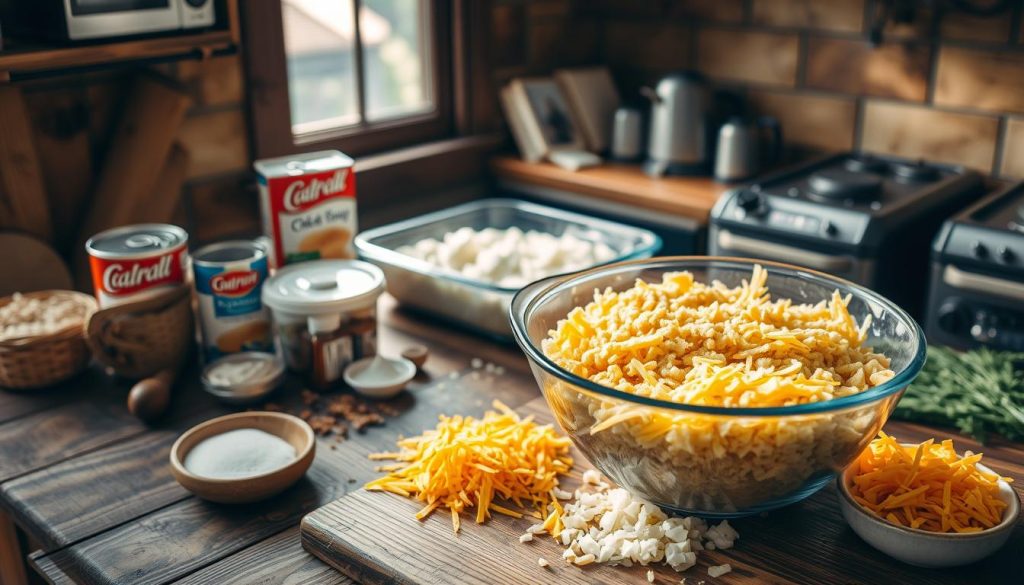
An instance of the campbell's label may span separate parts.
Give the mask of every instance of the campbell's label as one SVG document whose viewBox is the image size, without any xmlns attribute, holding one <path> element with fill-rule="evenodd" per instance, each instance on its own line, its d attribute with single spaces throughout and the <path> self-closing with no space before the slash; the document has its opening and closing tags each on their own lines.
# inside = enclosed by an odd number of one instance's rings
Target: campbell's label
<svg viewBox="0 0 1024 585">
<path fill-rule="evenodd" d="M 257 161 L 256 166 L 259 172 L 260 200 L 265 235 L 271 240 L 273 254 L 277 267 L 300 261 L 325 258 L 355 258 L 353 239 L 357 231 L 355 173 L 350 159 L 336 152 L 325 152 L 320 160 L 308 155 L 300 159 L 287 172 L 275 173 L 260 170 L 272 162 L 279 166 L 288 166 L 279 159 L 275 161 Z M 296 171 L 297 167 L 317 169 L 311 172 Z"/>
<path fill-rule="evenodd" d="M 102 307 L 140 299 L 163 288 L 183 284 L 185 280 L 185 245 L 175 249 L 163 251 L 149 257 L 137 258 L 106 258 L 94 256 L 90 257 L 91 270 L 97 297 Z"/>
<path fill-rule="evenodd" d="M 203 254 L 201 249 L 196 255 L 197 260 L 193 262 L 194 281 L 198 300 L 198 312 L 204 358 L 207 362 L 238 351 L 273 351 L 273 344 L 269 312 L 262 304 L 261 297 L 263 284 L 268 276 L 269 269 L 266 255 L 261 252 L 248 259 L 221 262 L 199 261 Z"/>
<path fill-rule="evenodd" d="M 282 203 L 284 209 L 291 213 L 303 211 L 318 204 L 323 200 L 339 195 L 345 194 L 347 185 L 346 181 L 351 169 L 340 169 L 325 179 L 315 176 L 310 176 L 308 180 L 300 179 L 289 181 L 284 193 Z"/>
<path fill-rule="evenodd" d="M 213 293 L 233 297 L 240 297 L 252 292 L 261 281 L 261 274 L 252 270 L 244 270 L 215 275 L 210 281 L 210 287 Z"/>
</svg>

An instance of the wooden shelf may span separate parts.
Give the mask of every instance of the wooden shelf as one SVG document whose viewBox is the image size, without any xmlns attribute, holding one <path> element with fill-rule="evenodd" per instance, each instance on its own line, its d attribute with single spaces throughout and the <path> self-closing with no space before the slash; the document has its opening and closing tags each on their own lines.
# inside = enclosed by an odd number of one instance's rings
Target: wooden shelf
<svg viewBox="0 0 1024 585">
<path fill-rule="evenodd" d="M 240 41 L 240 36 L 237 0 L 221 0 L 216 4 L 218 17 L 214 28 L 200 32 L 169 34 L 160 36 L 77 45 L 27 45 L 0 50 L 0 83 L 35 77 L 64 74 L 141 61 L 182 59 L 192 57 L 204 58 L 236 51 Z"/>
<path fill-rule="evenodd" d="M 710 211 L 720 194 L 731 187 L 707 177 L 669 177 L 653 178 L 643 173 L 640 165 L 609 163 L 575 172 L 566 170 L 549 163 L 528 163 L 512 156 L 499 156 L 491 159 L 491 168 L 496 177 L 505 181 L 518 182 L 586 195 L 613 202 L 694 219 L 702 223 L 706 222 Z"/>
<path fill-rule="evenodd" d="M 195 54 L 207 56 L 232 50 L 236 47 L 235 34 L 230 30 L 213 30 L 195 34 L 168 36 L 88 45 L 61 47 L 37 47 L 0 51 L 0 83 L 26 77 L 60 73 L 133 61 L 164 58 L 185 57 Z"/>
</svg>

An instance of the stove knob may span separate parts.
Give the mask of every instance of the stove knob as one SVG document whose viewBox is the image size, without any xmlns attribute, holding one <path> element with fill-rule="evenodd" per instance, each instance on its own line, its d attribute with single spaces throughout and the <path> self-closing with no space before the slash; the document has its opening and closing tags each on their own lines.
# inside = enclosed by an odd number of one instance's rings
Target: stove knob
<svg viewBox="0 0 1024 585">
<path fill-rule="evenodd" d="M 999 331 L 997 327 L 997 319 L 985 311 L 980 310 L 975 313 L 974 321 L 970 329 L 970 334 L 975 341 L 985 344 L 989 343 L 999 336 Z"/>
<path fill-rule="evenodd" d="M 976 258 L 983 259 L 988 256 L 988 249 L 982 242 L 978 241 L 973 241 L 971 244 L 971 252 Z"/>
<path fill-rule="evenodd" d="M 750 190 L 739 191 L 737 198 L 737 205 L 743 216 L 752 215 L 763 215 L 767 210 L 767 206 L 762 195 L 758 192 Z"/>
<path fill-rule="evenodd" d="M 1005 263 L 1010 263 L 1014 261 L 1016 257 L 1015 253 L 1009 248 L 1002 246 L 998 251 L 999 258 Z"/>
</svg>

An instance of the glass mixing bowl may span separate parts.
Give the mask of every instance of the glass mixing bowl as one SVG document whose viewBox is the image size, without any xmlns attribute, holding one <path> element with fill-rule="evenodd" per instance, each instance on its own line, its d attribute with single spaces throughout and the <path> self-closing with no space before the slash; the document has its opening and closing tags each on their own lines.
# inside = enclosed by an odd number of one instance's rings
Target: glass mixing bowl
<svg viewBox="0 0 1024 585">
<path fill-rule="evenodd" d="M 513 334 L 528 358 L 535 377 L 559 425 L 595 467 L 623 487 L 673 512 L 711 517 L 737 517 L 775 509 L 809 497 L 853 461 L 884 424 L 902 394 L 924 364 L 926 344 L 921 329 L 907 313 L 883 297 L 859 285 L 818 272 L 786 264 L 730 258 L 698 257 L 665 257 L 614 264 L 579 273 L 549 278 L 528 286 L 516 295 L 510 309 Z M 756 263 L 768 270 L 766 285 L 773 299 L 790 298 L 796 304 L 828 300 L 834 290 L 852 297 L 847 308 L 857 323 L 872 315 L 866 344 L 890 358 L 893 379 L 861 393 L 831 400 L 786 407 L 751 408 L 699 406 L 665 401 L 619 391 L 572 374 L 557 365 L 542 352 L 542 341 L 571 310 L 593 300 L 595 289 L 626 290 L 637 280 L 660 282 L 665 272 L 690 271 L 697 282 L 719 281 L 732 288 L 749 278 Z M 602 411 L 637 408 L 636 416 L 592 432 Z M 643 426 L 649 421 L 671 425 L 672 431 L 645 435 Z"/>
</svg>

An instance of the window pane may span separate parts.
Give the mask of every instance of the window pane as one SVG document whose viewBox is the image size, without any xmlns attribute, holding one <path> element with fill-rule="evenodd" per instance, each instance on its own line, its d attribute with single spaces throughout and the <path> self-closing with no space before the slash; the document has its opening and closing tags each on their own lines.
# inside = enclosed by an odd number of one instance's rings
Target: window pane
<svg viewBox="0 0 1024 585">
<path fill-rule="evenodd" d="M 355 59 L 355 41 L 354 10 L 352 0 L 282 0 L 282 14 L 293 132 L 297 135 L 312 131 L 353 125 L 359 123 Z"/>
<path fill-rule="evenodd" d="M 366 115 L 370 122 L 425 112 L 433 109 L 430 71 L 429 30 L 430 24 L 427 0 L 363 0 L 360 12 L 360 30 L 363 41 L 363 57 L 366 88 Z"/>
</svg>

